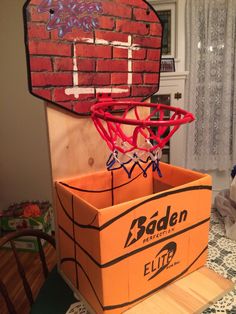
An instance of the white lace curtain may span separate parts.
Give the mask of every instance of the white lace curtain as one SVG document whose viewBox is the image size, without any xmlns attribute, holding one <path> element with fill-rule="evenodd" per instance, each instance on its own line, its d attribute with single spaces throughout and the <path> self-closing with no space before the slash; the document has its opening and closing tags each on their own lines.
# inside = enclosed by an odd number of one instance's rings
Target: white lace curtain
<svg viewBox="0 0 236 314">
<path fill-rule="evenodd" d="M 186 67 L 189 72 L 189 77 L 187 83 L 187 94 L 186 103 L 190 111 L 196 115 L 196 122 L 188 126 L 187 139 L 186 166 L 193 169 L 214 170 L 229 170 L 236 162 L 236 0 L 186 0 Z"/>
</svg>

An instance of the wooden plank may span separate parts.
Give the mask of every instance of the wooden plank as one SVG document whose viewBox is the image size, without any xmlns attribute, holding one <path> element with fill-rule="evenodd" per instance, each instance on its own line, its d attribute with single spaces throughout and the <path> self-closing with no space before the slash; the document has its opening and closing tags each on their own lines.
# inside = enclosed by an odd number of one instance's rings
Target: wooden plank
<svg viewBox="0 0 236 314">
<path fill-rule="evenodd" d="M 47 104 L 46 110 L 48 129 L 50 152 L 52 175 L 53 182 L 60 179 L 73 177 L 88 173 L 106 169 L 106 162 L 111 152 L 110 151 L 105 141 L 101 137 L 94 125 L 90 116 L 86 116 L 82 117 L 59 108 L 51 104 Z M 142 118 L 150 113 L 150 108 L 140 107 L 140 117 Z M 133 128 L 125 124 L 122 128 L 128 133 Z M 135 118 L 134 112 L 131 111 L 126 117 Z"/>
<path fill-rule="evenodd" d="M 130 314 L 141 314 L 145 313 L 152 314 L 173 314 L 187 314 L 200 313 L 226 294 L 228 292 L 233 289 L 234 285 L 232 281 L 224 278 L 206 267 L 203 267 L 198 270 L 179 280 L 168 286 L 124 313 Z"/>
<path fill-rule="evenodd" d="M 98 170 L 105 169 L 105 163 L 110 153 L 105 142 L 101 138 L 94 125 L 90 116 L 81 117 L 61 109 L 56 108 L 52 104 L 47 104 L 46 112 L 47 116 L 49 139 L 52 174 L 53 181 L 65 178 L 74 177 L 83 174 L 93 172 Z"/>
</svg>

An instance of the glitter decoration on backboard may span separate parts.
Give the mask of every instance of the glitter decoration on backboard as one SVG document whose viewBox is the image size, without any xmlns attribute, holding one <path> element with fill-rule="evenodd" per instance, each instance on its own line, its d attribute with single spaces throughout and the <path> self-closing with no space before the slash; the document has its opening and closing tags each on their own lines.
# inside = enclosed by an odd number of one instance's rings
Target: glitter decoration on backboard
<svg viewBox="0 0 236 314">
<path fill-rule="evenodd" d="M 49 0 L 43 0 L 41 4 L 38 7 L 38 12 L 41 13 L 49 11 L 51 15 L 47 24 L 47 30 L 50 31 L 54 29 L 58 29 L 58 36 L 62 37 L 69 32 L 71 32 L 74 27 L 80 28 L 84 31 L 91 31 L 99 27 L 99 23 L 96 14 L 98 13 L 102 13 L 102 6 L 100 2 L 87 2 L 75 0 L 61 0 L 57 1 Z"/>
</svg>

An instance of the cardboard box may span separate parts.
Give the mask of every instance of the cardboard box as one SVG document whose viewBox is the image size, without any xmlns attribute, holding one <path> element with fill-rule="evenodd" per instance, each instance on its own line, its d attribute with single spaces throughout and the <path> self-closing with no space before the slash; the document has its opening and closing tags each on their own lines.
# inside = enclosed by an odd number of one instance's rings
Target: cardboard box
<svg viewBox="0 0 236 314">
<path fill-rule="evenodd" d="M 77 292 L 86 300 L 96 313 L 121 313 L 172 282 L 204 265 L 207 257 L 208 236 L 211 202 L 211 176 L 161 163 L 163 178 L 159 178 L 157 174 L 150 171 L 145 179 L 137 168 L 132 179 L 127 179 L 127 175 L 122 169 L 111 172 L 104 171 L 81 176 L 77 178 L 65 180 L 56 183 L 56 206 L 58 230 L 59 264 L 60 271 L 73 288 Z"/>
</svg>

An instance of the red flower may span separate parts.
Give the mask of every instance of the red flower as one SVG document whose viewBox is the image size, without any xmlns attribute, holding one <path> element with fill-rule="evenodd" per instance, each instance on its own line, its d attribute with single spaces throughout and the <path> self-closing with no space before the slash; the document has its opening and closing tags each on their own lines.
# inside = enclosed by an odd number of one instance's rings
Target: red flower
<svg viewBox="0 0 236 314">
<path fill-rule="evenodd" d="M 23 212 L 23 216 L 26 217 L 39 217 L 41 215 L 41 211 L 38 205 L 36 204 L 29 204 L 25 206 Z"/>
</svg>

